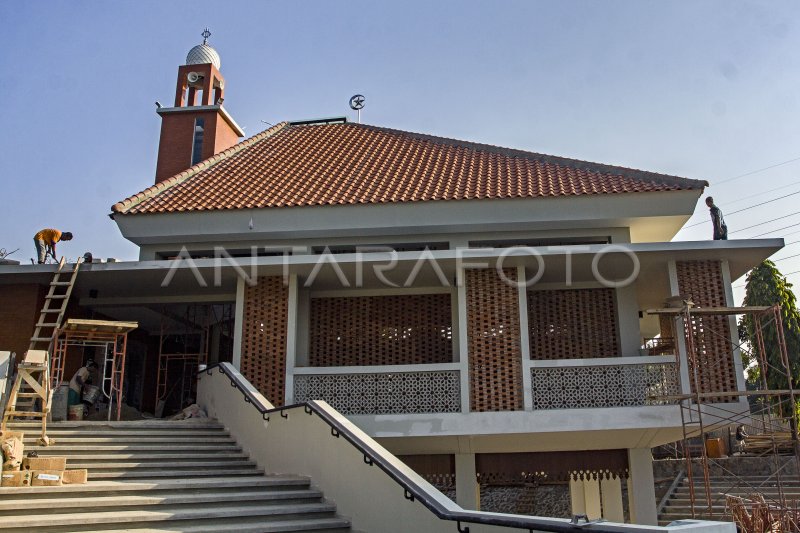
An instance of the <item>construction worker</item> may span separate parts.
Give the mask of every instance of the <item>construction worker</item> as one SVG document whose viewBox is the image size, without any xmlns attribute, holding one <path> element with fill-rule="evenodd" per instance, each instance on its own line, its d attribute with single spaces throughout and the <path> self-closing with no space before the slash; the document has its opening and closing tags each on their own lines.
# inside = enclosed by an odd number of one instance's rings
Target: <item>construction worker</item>
<svg viewBox="0 0 800 533">
<path fill-rule="evenodd" d="M 91 381 L 98 368 L 97 364 L 94 360 L 89 359 L 84 366 L 79 369 L 73 376 L 69 383 L 68 402 L 68 406 L 78 405 L 82 403 L 82 394 L 84 385 L 88 382 Z"/>
<path fill-rule="evenodd" d="M 56 261 L 56 243 L 63 241 L 67 241 L 72 240 L 73 236 L 71 232 L 64 232 L 54 229 L 43 229 L 35 234 L 34 241 L 37 253 L 38 264 L 44 264 L 49 253 Z"/>
<path fill-rule="evenodd" d="M 704 201 L 709 208 L 713 227 L 713 240 L 727 240 L 728 229 L 724 221 L 723 215 L 721 211 L 714 203 L 713 197 L 710 196 Z"/>
</svg>

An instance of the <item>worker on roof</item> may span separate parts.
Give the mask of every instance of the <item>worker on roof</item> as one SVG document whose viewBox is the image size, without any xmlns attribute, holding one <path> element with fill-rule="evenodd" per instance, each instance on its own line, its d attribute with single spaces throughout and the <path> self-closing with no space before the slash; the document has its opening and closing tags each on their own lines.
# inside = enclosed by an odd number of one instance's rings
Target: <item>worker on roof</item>
<svg viewBox="0 0 800 533">
<path fill-rule="evenodd" d="M 704 201 L 709 208 L 713 227 L 713 240 L 727 240 L 728 229 L 724 221 L 723 215 L 721 211 L 714 203 L 713 197 L 710 196 Z"/>
<path fill-rule="evenodd" d="M 72 240 L 73 236 L 71 232 L 64 232 L 54 229 L 43 229 L 35 234 L 34 241 L 37 253 L 38 264 L 44 264 L 49 253 L 56 261 L 56 243 L 63 241 L 67 241 Z"/>
<path fill-rule="evenodd" d="M 93 377 L 97 371 L 98 367 L 97 363 L 90 358 L 73 376 L 69 383 L 68 400 L 68 406 L 78 405 L 82 403 L 82 396 L 83 388 L 85 384 L 92 381 Z"/>
</svg>

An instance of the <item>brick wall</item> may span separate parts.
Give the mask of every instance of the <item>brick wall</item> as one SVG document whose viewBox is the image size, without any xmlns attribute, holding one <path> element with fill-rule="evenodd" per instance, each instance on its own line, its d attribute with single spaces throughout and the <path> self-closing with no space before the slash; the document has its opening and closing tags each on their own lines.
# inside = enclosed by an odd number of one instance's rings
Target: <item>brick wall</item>
<svg viewBox="0 0 800 533">
<path fill-rule="evenodd" d="M 283 278 L 279 276 L 258 278 L 255 286 L 246 286 L 244 298 L 244 307 L 242 328 L 241 373 L 271 402 L 277 406 L 284 405 L 285 391 L 288 303 L 288 289 L 283 283 Z"/>
<path fill-rule="evenodd" d="M 494 269 L 466 270 L 465 280 L 466 284 L 467 328 L 471 411 L 504 411 L 523 410 L 523 391 L 518 292 L 515 285 L 503 281 Z M 516 269 L 504 269 L 504 275 L 511 280 L 516 280 Z"/>
<path fill-rule="evenodd" d="M 737 384 L 729 317 L 722 315 L 693 317 L 690 329 L 695 345 L 695 365 L 697 369 L 697 382 L 701 393 L 737 391 Z M 682 296 L 690 299 L 697 307 L 721 307 L 727 305 L 720 261 L 708 261 L 677 261 L 676 266 L 679 290 Z M 709 398 L 709 401 L 726 402 L 736 402 L 737 398 Z"/>
<path fill-rule="evenodd" d="M 426 364 L 447 363 L 452 362 L 451 313 L 450 294 L 422 294 L 414 295 L 312 298 L 310 308 L 310 333 L 309 366 L 349 366 Z"/>
<path fill-rule="evenodd" d="M 5 285 L 0 288 L 0 350 L 16 352 L 20 359 L 27 349 L 44 300 L 45 288 L 37 284 L 18 284 L 14 285 Z"/>
</svg>

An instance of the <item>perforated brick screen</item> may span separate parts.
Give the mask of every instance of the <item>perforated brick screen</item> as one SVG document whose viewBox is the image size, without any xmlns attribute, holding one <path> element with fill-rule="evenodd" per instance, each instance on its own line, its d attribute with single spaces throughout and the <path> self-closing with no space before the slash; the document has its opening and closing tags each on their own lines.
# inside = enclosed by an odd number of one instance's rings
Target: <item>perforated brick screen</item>
<svg viewBox="0 0 800 533">
<path fill-rule="evenodd" d="M 730 328 L 728 316 L 694 316 L 690 326 L 695 346 L 697 374 L 700 393 L 736 391 L 737 387 Z M 722 307 L 727 305 L 720 261 L 708 261 L 677 261 L 676 266 L 679 290 L 682 296 L 691 300 L 698 307 Z M 715 402 L 739 401 L 735 398 L 720 397 L 707 399 Z"/>
<path fill-rule="evenodd" d="M 467 326 L 471 411 L 507 411 L 523 409 L 523 396 L 518 293 L 515 285 L 504 282 L 494 269 L 466 270 Z M 504 269 L 505 276 L 511 280 L 516 280 L 516 269 Z"/>
<path fill-rule="evenodd" d="M 398 365 L 448 363 L 453 361 L 450 293 L 434 294 L 350 297 L 312 298 L 310 306 L 309 343 L 309 365 L 322 367 L 341 366 Z"/>
<path fill-rule="evenodd" d="M 609 288 L 593 289 L 543 290 L 527 290 L 529 333 L 531 358 L 535 360 L 617 357 L 620 353 L 614 290 Z"/>
<path fill-rule="evenodd" d="M 288 288 L 284 285 L 282 277 L 258 277 L 256 286 L 246 286 L 244 298 L 244 307 L 242 331 L 241 373 L 270 401 L 276 405 L 283 405 L 285 388 L 288 303 Z"/>
</svg>

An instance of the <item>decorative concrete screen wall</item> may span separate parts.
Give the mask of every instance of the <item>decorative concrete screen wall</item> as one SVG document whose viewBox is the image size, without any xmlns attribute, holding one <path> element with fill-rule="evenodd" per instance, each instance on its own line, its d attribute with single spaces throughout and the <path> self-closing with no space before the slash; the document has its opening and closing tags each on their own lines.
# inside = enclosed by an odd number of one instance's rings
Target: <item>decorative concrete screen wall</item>
<svg viewBox="0 0 800 533">
<path fill-rule="evenodd" d="M 619 341 L 614 290 L 607 288 L 593 289 L 543 290 L 529 290 L 527 294 L 530 347 L 531 359 L 539 360 L 616 357 L 620 355 Z"/>
<path fill-rule="evenodd" d="M 284 285 L 282 276 L 259 277 L 256 284 L 245 288 L 242 331 L 241 372 L 259 391 L 275 405 L 284 405 L 286 365 L 288 303 L 288 287 Z"/>
<path fill-rule="evenodd" d="M 523 393 L 518 292 L 515 284 L 504 281 L 495 269 L 469 269 L 465 273 L 466 291 L 468 353 L 471 410 L 475 412 L 484 411 L 510 411 L 523 409 Z M 516 269 L 504 269 L 504 275 L 509 280 L 517 280 Z"/>
<path fill-rule="evenodd" d="M 731 334 L 728 316 L 705 316 L 694 317 L 690 326 L 695 346 L 698 384 L 701 393 L 718 392 L 728 392 L 737 390 L 737 385 L 731 339 Z M 721 261 L 677 261 L 676 266 L 679 291 L 682 296 L 691 300 L 697 307 L 723 307 L 727 305 L 721 266 Z M 722 397 L 708 399 L 716 402 L 739 401 L 735 397 Z"/>
<path fill-rule="evenodd" d="M 453 361 L 451 298 L 449 293 L 413 295 L 311 298 L 309 327 L 310 333 L 309 367 L 405 365 L 448 363 Z"/>
</svg>

